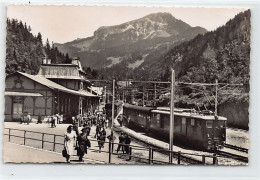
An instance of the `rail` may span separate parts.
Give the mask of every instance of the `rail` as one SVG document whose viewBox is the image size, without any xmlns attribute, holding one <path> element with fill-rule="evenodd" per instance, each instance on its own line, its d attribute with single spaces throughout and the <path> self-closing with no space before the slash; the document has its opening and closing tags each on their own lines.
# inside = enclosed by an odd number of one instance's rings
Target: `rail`
<svg viewBox="0 0 260 180">
<path fill-rule="evenodd" d="M 217 164 L 217 158 L 220 157 L 215 154 L 213 156 L 209 155 L 201 155 L 188 153 L 184 153 L 179 151 L 171 151 L 163 149 L 156 148 L 150 147 L 145 147 L 133 145 L 128 145 L 124 144 L 116 143 L 111 140 L 108 141 L 110 142 L 104 142 L 104 144 L 108 144 L 108 146 L 113 148 L 108 148 L 108 150 L 109 151 L 96 149 L 92 147 L 87 149 L 95 152 L 99 152 L 111 154 L 116 155 L 120 155 L 128 158 L 127 161 L 134 160 L 138 161 L 136 160 L 142 161 L 142 163 L 151 164 L 181 164 L 181 161 L 190 161 L 194 163 L 201 164 L 210 164 L 205 161 L 206 158 L 211 158 L 212 160 L 212 164 L 215 165 Z M 57 137 L 59 137 L 63 139 L 64 140 L 64 136 L 62 135 L 55 134 L 49 133 L 37 132 L 28 130 L 24 130 L 11 128 L 3 128 L 9 132 L 3 135 L 8 136 L 8 142 L 11 142 L 11 138 L 14 137 L 23 139 L 22 145 L 26 145 L 27 140 L 31 140 L 41 142 L 41 149 L 44 149 L 45 144 L 48 143 L 52 144 L 52 148 L 51 149 L 52 151 L 56 151 L 57 147 L 57 145 L 64 146 L 64 142 L 63 140 L 62 143 L 57 141 Z M 127 154 L 117 153 L 114 152 L 114 146 L 116 145 L 121 145 L 125 147 L 127 146 L 129 147 L 129 151 Z M 173 154 L 171 155 L 172 159 L 167 159 L 167 161 L 164 161 L 156 159 L 154 157 L 156 153 L 167 155 Z M 136 151 L 148 152 L 148 157 L 140 156 L 138 156 L 139 153 L 134 154 L 134 152 L 138 152 Z M 40 134 L 40 138 L 27 137 L 28 133 Z M 185 155 L 196 156 L 201 157 L 200 160 L 191 159 L 185 156 Z M 11 133 L 15 131 L 21 131 L 23 135 L 15 135 Z M 47 140 L 44 138 L 48 135 L 53 137 L 53 141 Z M 173 163 L 173 158 L 177 158 L 177 163 Z M 91 140 L 89 141 L 98 143 L 100 141 L 96 140 Z M 109 157 L 109 163 L 111 163 L 111 159 Z"/>
<path fill-rule="evenodd" d="M 225 144 L 224 146 L 231 149 L 237 150 L 243 152 L 248 153 L 248 149 L 246 148 L 241 147 L 229 144 Z"/>
</svg>

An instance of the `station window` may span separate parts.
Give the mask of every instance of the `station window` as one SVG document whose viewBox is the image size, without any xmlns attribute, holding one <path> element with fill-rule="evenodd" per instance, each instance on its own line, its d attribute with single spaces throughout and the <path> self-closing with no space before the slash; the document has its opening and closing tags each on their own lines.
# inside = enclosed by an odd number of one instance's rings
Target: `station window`
<svg viewBox="0 0 260 180">
<path fill-rule="evenodd" d="M 191 119 L 191 126 L 195 126 L 195 120 L 193 119 Z"/>
<path fill-rule="evenodd" d="M 207 129 L 208 128 L 212 128 L 213 126 L 213 122 L 211 121 L 207 121 L 206 124 Z"/>
<path fill-rule="evenodd" d="M 186 125 L 186 118 L 184 117 L 182 117 L 182 125 Z"/>
</svg>

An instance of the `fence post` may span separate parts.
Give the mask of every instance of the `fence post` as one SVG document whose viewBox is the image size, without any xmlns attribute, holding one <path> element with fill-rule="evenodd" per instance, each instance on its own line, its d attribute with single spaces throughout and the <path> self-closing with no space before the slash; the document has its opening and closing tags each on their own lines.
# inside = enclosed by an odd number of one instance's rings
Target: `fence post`
<svg viewBox="0 0 260 180">
<path fill-rule="evenodd" d="M 42 150 L 44 147 L 44 133 L 42 133 Z"/>
<path fill-rule="evenodd" d="M 172 159 L 174 154 L 172 151 L 169 151 L 169 162 L 172 163 Z"/>
<path fill-rule="evenodd" d="M 151 147 L 149 147 L 149 164 L 151 164 Z"/>
<path fill-rule="evenodd" d="M 54 140 L 53 151 L 55 151 L 56 138 L 56 135 L 54 135 Z"/>
<path fill-rule="evenodd" d="M 205 164 L 205 155 L 202 155 L 202 164 Z"/>
<path fill-rule="evenodd" d="M 153 159 L 154 149 L 152 147 L 151 152 L 151 161 L 153 164 Z"/>
<path fill-rule="evenodd" d="M 10 141 L 11 133 L 11 129 L 9 127 L 9 143 Z"/>
<path fill-rule="evenodd" d="M 215 152 L 213 155 L 213 165 L 217 165 L 217 158 Z"/>
<path fill-rule="evenodd" d="M 179 150 L 178 153 L 178 164 L 180 164 L 180 158 L 181 160 L 180 152 Z"/>
<path fill-rule="evenodd" d="M 111 140 L 109 140 L 109 163 L 111 163 Z"/>
<path fill-rule="evenodd" d="M 129 147 L 129 160 L 131 160 L 132 156 L 132 147 Z"/>
<path fill-rule="evenodd" d="M 112 139 L 112 154 L 114 150 L 114 141 Z"/>
<path fill-rule="evenodd" d="M 26 142 L 26 131 L 24 131 L 24 146 Z"/>
</svg>

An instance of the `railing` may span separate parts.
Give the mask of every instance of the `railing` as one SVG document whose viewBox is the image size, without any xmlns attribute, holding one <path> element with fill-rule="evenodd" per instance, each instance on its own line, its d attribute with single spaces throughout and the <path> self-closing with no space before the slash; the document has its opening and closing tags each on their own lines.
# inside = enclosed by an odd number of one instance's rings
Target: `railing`
<svg viewBox="0 0 260 180">
<path fill-rule="evenodd" d="M 208 156 L 204 155 L 199 155 L 195 154 L 172 151 L 157 148 L 149 147 L 137 146 L 133 145 L 129 145 L 129 153 L 127 154 L 118 153 L 114 153 L 114 146 L 116 145 L 120 145 L 125 146 L 125 144 L 116 143 L 112 141 L 108 141 L 110 142 L 104 142 L 104 144 L 108 144 L 108 147 L 109 145 L 108 151 L 104 150 L 100 150 L 100 152 L 105 153 L 116 155 L 120 155 L 123 156 L 128 157 L 127 161 L 133 160 L 148 164 L 181 164 L 181 161 L 186 162 L 193 164 L 208 164 L 210 163 L 206 162 L 206 157 L 212 159 L 212 164 L 217 164 L 217 157 L 215 153 L 213 156 L 209 155 Z M 4 133 L 4 135 L 8 136 L 8 141 L 11 142 L 11 137 L 14 137 L 23 139 L 23 145 L 26 145 L 27 140 L 31 140 L 41 142 L 40 148 L 43 149 L 45 144 L 48 143 L 52 144 L 51 150 L 56 152 L 57 148 L 57 145 L 64 146 L 64 136 L 55 134 L 38 132 L 27 130 L 14 129 L 10 128 L 5 128 L 5 130 L 8 130 L 8 133 Z M 41 138 L 37 139 L 37 138 L 28 137 L 27 135 L 28 133 L 39 134 Z M 159 160 L 154 158 L 155 154 L 159 155 L 164 156 L 165 161 Z M 148 157 L 141 156 L 138 156 L 138 155 L 137 151 L 145 152 L 149 152 L 147 153 Z M 92 147 L 87 149 L 93 152 L 99 152 L 99 149 L 96 149 Z M 15 135 L 10 132 L 12 132 L 16 131 L 22 132 L 23 135 Z M 166 157 L 170 155 L 171 152 L 172 156 L 170 157 L 176 158 L 177 162 L 177 163 L 172 162 L 174 160 Z M 53 141 L 47 140 L 44 138 L 47 136 L 51 136 L 53 137 Z M 200 157 L 201 161 L 195 158 L 188 157 L 190 156 L 195 156 Z M 100 141 L 96 140 L 91 140 L 89 141 L 98 143 Z M 56 140 L 59 136 L 61 138 L 60 142 Z M 111 158 L 109 158 L 108 162 L 111 163 Z"/>
</svg>

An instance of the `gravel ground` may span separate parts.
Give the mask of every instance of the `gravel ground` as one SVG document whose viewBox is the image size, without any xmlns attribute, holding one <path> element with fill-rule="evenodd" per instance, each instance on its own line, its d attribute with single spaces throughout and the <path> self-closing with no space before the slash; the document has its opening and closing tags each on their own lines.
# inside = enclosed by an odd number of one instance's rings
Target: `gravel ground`
<svg viewBox="0 0 260 180">
<path fill-rule="evenodd" d="M 248 150 L 249 146 L 249 132 L 244 130 L 236 129 L 227 128 L 226 131 L 226 143 L 229 144 L 245 148 L 247 148 Z"/>
</svg>

